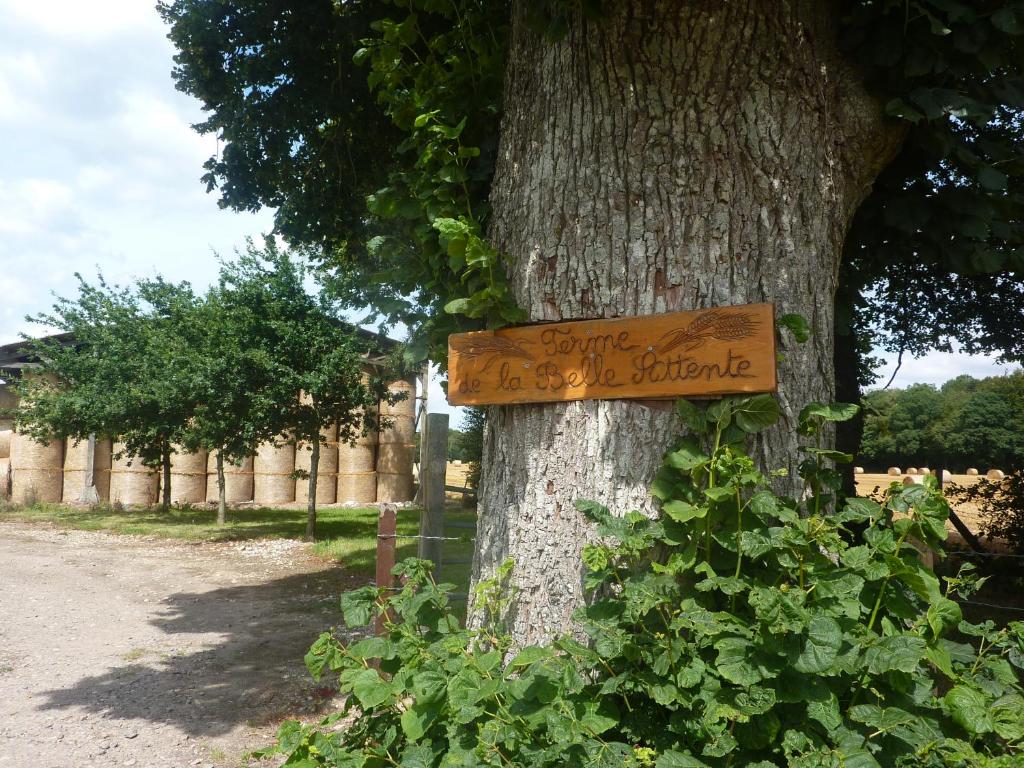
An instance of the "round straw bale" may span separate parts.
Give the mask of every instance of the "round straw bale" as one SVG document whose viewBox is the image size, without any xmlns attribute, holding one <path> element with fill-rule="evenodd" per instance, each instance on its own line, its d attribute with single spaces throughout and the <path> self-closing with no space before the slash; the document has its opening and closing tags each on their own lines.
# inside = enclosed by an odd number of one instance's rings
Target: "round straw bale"
<svg viewBox="0 0 1024 768">
<path fill-rule="evenodd" d="M 902 482 L 904 486 L 910 486 L 916 484 L 923 484 L 923 476 L 919 475 L 911 476 L 904 477 Z"/>
<path fill-rule="evenodd" d="M 414 495 L 413 466 L 415 448 L 412 444 L 382 443 L 378 446 L 377 469 L 378 476 L 377 489 L 377 501 L 396 502 L 411 501 Z"/>
<path fill-rule="evenodd" d="M 978 476 L 980 471 L 976 468 L 971 467 L 966 470 L 966 475 L 971 476 Z"/>
<path fill-rule="evenodd" d="M 377 501 L 377 473 L 373 471 L 356 473 L 339 473 L 337 480 L 337 502 L 342 503 L 373 503 Z"/>
<path fill-rule="evenodd" d="M 233 504 L 253 501 L 254 480 L 253 473 L 254 457 L 248 457 L 240 464 L 235 464 L 228 461 L 224 462 L 225 486 L 225 495 L 226 503 Z M 216 467 L 216 451 L 208 453 L 207 468 L 207 491 L 206 498 L 208 502 L 218 502 L 219 494 Z"/>
<path fill-rule="evenodd" d="M 126 454 L 123 443 L 115 442 L 113 446 L 113 452 L 124 454 L 119 458 L 114 458 L 112 462 L 110 486 L 110 502 L 129 506 L 148 506 L 154 504 L 157 498 L 159 483 L 159 474 L 143 465 L 138 457 L 133 457 Z"/>
<path fill-rule="evenodd" d="M 193 453 L 186 452 L 183 447 L 175 445 L 171 460 L 171 499 L 174 504 L 200 504 L 206 501 L 207 487 L 207 453 L 204 449 Z"/>
<path fill-rule="evenodd" d="M 415 419 L 416 409 L 416 390 L 415 377 L 410 379 L 393 381 L 386 386 L 390 394 L 405 395 L 405 398 L 393 404 L 389 404 L 384 399 L 380 403 L 380 413 L 383 418 L 402 416 L 410 416 Z"/>
<path fill-rule="evenodd" d="M 927 467 L 923 467 L 918 470 L 919 471 L 921 475 L 927 475 L 932 474 L 932 470 Z"/>
<path fill-rule="evenodd" d="M 377 472 L 377 500 L 388 502 L 404 502 L 413 500 L 415 493 L 412 473 L 395 473 Z"/>
<path fill-rule="evenodd" d="M 865 471 L 863 467 L 857 466 L 855 467 L 854 468 L 854 473 L 857 474 L 864 474 Z"/>
<path fill-rule="evenodd" d="M 344 443 L 339 446 L 338 471 L 347 474 L 356 474 L 375 471 L 377 447 L 375 443 L 357 443 L 353 445 Z"/>
<path fill-rule="evenodd" d="M 919 474 L 919 470 L 917 468 L 913 467 L 908 467 L 906 471 L 906 474 L 911 475 L 915 475 Z"/>
<path fill-rule="evenodd" d="M 378 448 L 378 452 L 376 470 L 380 473 L 407 474 L 412 477 L 415 452 L 415 446 L 411 444 L 381 443 Z M 394 501 L 394 499 L 381 499 L 385 501 Z"/>
<path fill-rule="evenodd" d="M 10 461 L 8 458 L 0 459 L 0 499 L 6 499 L 10 493 L 10 482 L 11 478 L 10 465 Z"/>
<path fill-rule="evenodd" d="M 890 476 L 898 476 L 903 474 L 899 467 L 889 467 L 886 473 Z"/>
<path fill-rule="evenodd" d="M 1005 479 L 1005 474 L 1002 470 L 996 469 L 990 469 L 986 474 L 986 479 L 993 481 L 999 481 Z"/>
<path fill-rule="evenodd" d="M 292 474 L 295 469 L 295 445 L 288 443 L 278 446 L 267 442 L 259 446 L 254 462 L 254 500 L 256 504 L 269 505 L 295 502 L 296 482 Z"/>
<path fill-rule="evenodd" d="M 57 503 L 61 502 L 63 483 L 63 440 L 53 439 L 46 445 L 26 435 L 15 432 L 12 436 L 10 453 L 11 481 L 11 499 L 15 504 L 50 503 Z"/>
<path fill-rule="evenodd" d="M 954 476 L 952 472 L 945 468 L 942 472 L 942 477 L 943 483 L 948 483 L 954 481 Z"/>
<path fill-rule="evenodd" d="M 76 440 L 68 438 L 65 447 L 64 462 L 63 503 L 72 503 L 90 500 L 89 487 L 95 489 L 97 500 L 101 502 L 109 501 L 112 455 L 112 440 L 104 438 L 96 438 L 92 458 L 92 477 L 88 487 L 89 440 Z"/>
</svg>

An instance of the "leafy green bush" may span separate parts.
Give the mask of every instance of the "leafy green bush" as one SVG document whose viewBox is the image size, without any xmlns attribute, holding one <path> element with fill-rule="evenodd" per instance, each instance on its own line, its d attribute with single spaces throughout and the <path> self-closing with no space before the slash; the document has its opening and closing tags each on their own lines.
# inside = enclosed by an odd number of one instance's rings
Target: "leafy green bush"
<svg viewBox="0 0 1024 768">
<path fill-rule="evenodd" d="M 369 587 L 344 595 L 341 606 L 349 626 L 366 626 L 384 610 L 392 612 L 385 635 L 343 645 L 330 633 L 322 635 L 305 659 L 313 675 L 336 674 L 347 697 L 343 710 L 310 727 L 293 721 L 282 726 L 276 751 L 288 754 L 288 766 L 563 766 L 676 768 L 729 767 L 1020 766 L 1024 757 L 1024 699 L 1020 679 L 1024 658 L 1024 624 L 970 626 L 949 592 L 970 592 L 969 577 L 949 579 L 946 593 L 911 542 L 939 548 L 945 537 L 946 502 L 933 484 L 890 488 L 882 504 L 860 498 L 836 501 L 839 478 L 831 464 L 849 457 L 814 445 L 829 422 L 851 417 L 854 407 L 811 405 L 802 413 L 800 431 L 810 444 L 800 470 L 807 488 L 800 501 L 778 496 L 742 448 L 747 437 L 777 420 L 777 405 L 768 395 L 719 401 L 704 410 L 683 402 L 679 408 L 692 434 L 673 446 L 653 487 L 663 514 L 656 520 L 634 512 L 618 518 L 590 501 L 578 505 L 597 522 L 602 539 L 584 552 L 591 602 L 577 614 L 582 642 L 566 635 L 543 647 L 513 648 L 497 617 L 515 596 L 502 586 L 511 564 L 477 592 L 477 603 L 491 614 L 484 630 L 462 629 L 449 606 L 449 586 L 433 584 L 428 563 L 408 560 L 395 570 L 408 581 L 394 596 Z"/>
</svg>

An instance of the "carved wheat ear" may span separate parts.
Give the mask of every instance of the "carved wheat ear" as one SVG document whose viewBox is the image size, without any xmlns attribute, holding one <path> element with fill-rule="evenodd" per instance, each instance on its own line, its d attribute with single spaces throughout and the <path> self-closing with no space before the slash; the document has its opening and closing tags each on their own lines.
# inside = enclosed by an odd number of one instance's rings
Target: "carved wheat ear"
<svg viewBox="0 0 1024 768">
<path fill-rule="evenodd" d="M 685 328 L 679 328 L 668 331 L 661 337 L 668 340 L 659 346 L 659 352 L 668 352 L 686 343 L 686 352 L 703 345 L 710 338 L 729 341 L 733 341 L 748 337 L 754 333 L 758 326 L 758 321 L 749 313 L 734 313 L 726 310 L 714 309 L 704 313 L 693 321 Z"/>
<path fill-rule="evenodd" d="M 487 360 L 480 372 L 486 372 L 500 356 L 509 356 L 531 360 L 535 358 L 521 346 L 530 343 L 524 339 L 513 340 L 491 335 L 473 335 L 451 340 L 451 347 L 467 358 L 473 359 L 488 356 Z"/>
</svg>

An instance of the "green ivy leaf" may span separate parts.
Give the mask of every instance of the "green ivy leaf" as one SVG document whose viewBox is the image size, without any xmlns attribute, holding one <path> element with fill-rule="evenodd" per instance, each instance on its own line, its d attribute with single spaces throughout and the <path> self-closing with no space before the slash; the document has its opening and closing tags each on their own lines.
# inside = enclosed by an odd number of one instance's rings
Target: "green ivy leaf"
<svg viewBox="0 0 1024 768">
<path fill-rule="evenodd" d="M 353 628 L 365 626 L 371 623 L 374 613 L 375 602 L 377 598 L 376 590 L 371 587 L 365 587 L 347 592 L 342 595 L 340 601 L 340 607 L 346 624 Z"/>
<path fill-rule="evenodd" d="M 994 727 L 990 711 L 990 703 L 986 696 L 976 689 L 963 685 L 956 685 L 946 693 L 942 702 L 952 718 L 971 735 L 979 735 L 992 732 Z"/>
<path fill-rule="evenodd" d="M 806 673 L 821 674 L 830 670 L 835 662 L 842 644 L 842 632 L 837 622 L 830 617 L 822 616 L 813 617 L 808 626 L 808 634 L 802 651 L 795 661 L 793 666 L 797 671 Z"/>
<path fill-rule="evenodd" d="M 893 670 L 911 673 L 915 671 L 925 656 L 927 646 L 923 638 L 903 635 L 882 638 L 865 652 L 865 659 L 869 672 L 873 674 L 880 674 Z"/>
<path fill-rule="evenodd" d="M 357 672 L 351 679 L 352 690 L 363 709 L 371 709 L 389 700 L 393 694 L 391 686 L 382 679 L 376 670 L 370 669 L 365 669 Z"/>
<path fill-rule="evenodd" d="M 735 423 L 747 434 L 754 434 L 774 424 L 778 421 L 780 414 L 778 403 L 772 394 L 761 394 L 739 402 L 734 408 Z"/>
<path fill-rule="evenodd" d="M 693 519 L 703 518 L 707 515 L 708 511 L 707 507 L 693 505 L 681 500 L 676 499 L 667 502 L 662 505 L 662 509 L 664 513 L 677 522 L 686 522 Z"/>
<path fill-rule="evenodd" d="M 854 417 L 860 409 L 858 405 L 845 403 L 835 403 L 831 404 L 811 403 L 802 409 L 798 418 L 801 424 L 808 422 L 811 418 L 815 417 L 828 422 L 841 422 L 846 421 Z"/>
<path fill-rule="evenodd" d="M 777 322 L 780 327 L 788 329 L 793 335 L 795 339 L 798 343 L 805 343 L 810 339 L 811 333 L 811 329 L 806 319 L 800 314 L 791 313 L 780 316 Z"/>
<path fill-rule="evenodd" d="M 928 606 L 926 618 L 935 638 L 940 637 L 958 626 L 962 618 L 962 612 L 960 606 L 955 602 L 944 597 L 940 598 Z"/>
<path fill-rule="evenodd" d="M 687 439 L 683 441 L 678 449 L 669 453 L 666 459 L 667 464 L 673 468 L 686 471 L 690 471 L 706 463 L 709 458 L 700 448 L 695 441 Z"/>
<path fill-rule="evenodd" d="M 696 758 L 691 755 L 673 750 L 668 750 L 661 755 L 657 760 L 655 764 L 655 768 L 711 768 L 708 764 Z"/>
</svg>

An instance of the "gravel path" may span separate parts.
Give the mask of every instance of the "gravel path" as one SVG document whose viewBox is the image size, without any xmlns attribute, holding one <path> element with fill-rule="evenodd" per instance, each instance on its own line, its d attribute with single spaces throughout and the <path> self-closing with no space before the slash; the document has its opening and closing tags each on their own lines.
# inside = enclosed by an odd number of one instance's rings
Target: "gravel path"
<svg viewBox="0 0 1024 768">
<path fill-rule="evenodd" d="M 246 751 L 268 744 L 284 716 L 312 716 L 334 692 L 312 683 L 301 658 L 319 632 L 338 621 L 336 595 L 353 585 L 338 567 L 313 559 L 300 542 L 276 541 L 223 544 L 197 544 L 51 528 L 0 521 L 0 768 L 39 768 L 239 766 Z"/>
</svg>

